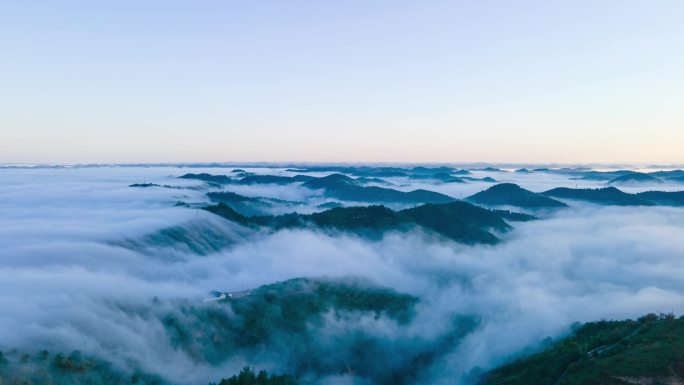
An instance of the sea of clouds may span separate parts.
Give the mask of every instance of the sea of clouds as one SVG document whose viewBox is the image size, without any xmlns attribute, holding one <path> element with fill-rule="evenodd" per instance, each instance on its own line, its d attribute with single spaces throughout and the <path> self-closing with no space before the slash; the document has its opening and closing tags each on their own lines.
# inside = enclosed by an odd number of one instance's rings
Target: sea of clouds
<svg viewBox="0 0 684 385">
<path fill-rule="evenodd" d="M 229 291 L 243 290 L 296 277 L 359 277 L 421 298 L 417 317 L 408 330 L 393 330 L 381 320 L 359 320 L 355 327 L 389 338 L 410 333 L 427 338 L 442 331 L 453 314 L 473 316 L 479 320 L 477 328 L 433 365 L 423 377 L 424 383 L 451 383 L 478 368 L 489 369 L 540 343 L 545 338 L 563 336 L 574 322 L 636 317 L 651 312 L 684 312 L 684 209 L 667 207 L 605 207 L 577 203 L 540 221 L 514 224 L 514 230 L 501 236 L 504 242 L 495 246 L 467 246 L 441 241 L 421 232 L 386 234 L 382 239 L 370 241 L 350 235 L 291 229 L 274 233 L 247 230 L 202 210 L 175 206 L 175 202 L 206 203 L 204 184 L 176 178 L 187 172 L 228 173 L 228 169 L 205 170 L 169 167 L 95 167 L 54 169 L 0 169 L 0 350 L 75 349 L 107 359 L 122 367 L 137 365 L 150 372 L 164 373 L 179 383 L 207 383 L 249 364 L 287 371 L 272 358 L 259 363 L 242 356 L 217 368 L 197 362 L 170 345 L 157 316 L 180 300 L 203 302 L 212 290 Z M 322 201 L 321 193 L 298 186 L 264 186 L 228 187 L 239 194 L 301 201 L 309 211 Z M 535 191 L 577 184 L 562 176 L 547 174 L 489 173 L 497 180 L 515 182 Z M 426 188 L 459 198 L 491 186 L 485 183 L 445 184 L 391 180 L 401 189 Z M 158 236 L 161 229 L 180 228 L 189 242 L 199 246 L 195 250 Z M 128 184 L 146 182 L 188 187 L 184 189 L 130 188 Z M 342 376 L 320 382 L 355 383 L 354 375 Z M 282 169 L 249 169 L 255 172 L 289 174 Z M 208 246 L 221 241 L 218 252 Z M 583 186 L 598 186 L 600 182 L 585 182 Z"/>
</svg>

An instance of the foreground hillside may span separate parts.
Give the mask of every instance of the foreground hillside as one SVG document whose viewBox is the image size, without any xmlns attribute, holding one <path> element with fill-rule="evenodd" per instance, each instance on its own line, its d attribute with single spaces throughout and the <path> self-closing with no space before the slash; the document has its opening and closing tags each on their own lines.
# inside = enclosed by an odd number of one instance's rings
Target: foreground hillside
<svg viewBox="0 0 684 385">
<path fill-rule="evenodd" d="M 550 345 L 541 352 L 519 360 L 488 373 L 480 384 L 485 385 L 526 385 L 530 384 L 545 385 L 627 385 L 631 384 L 646 385 L 668 384 L 672 385 L 684 383 L 684 317 L 676 318 L 671 315 L 648 315 L 637 320 L 591 322 L 580 327 L 570 336 Z"/>
<path fill-rule="evenodd" d="M 34 354 L 27 354 L 14 351 L 5 353 L 0 352 L 0 384 L 5 385 L 131 385 L 167 385 L 160 377 L 136 372 L 123 372 L 114 368 L 111 364 L 105 361 L 85 356 L 78 352 L 73 352 L 69 354 L 53 353 L 44 350 Z"/>
<path fill-rule="evenodd" d="M 424 338 L 411 332 L 419 298 L 375 285 L 360 279 L 322 279 L 298 278 L 239 292 L 216 292 L 214 298 L 199 302 L 187 300 L 175 302 L 171 309 L 158 303 L 156 315 L 165 329 L 164 335 L 176 351 L 187 355 L 199 364 L 216 367 L 247 357 L 252 364 L 280 362 L 281 371 L 273 375 L 246 369 L 239 374 L 229 373 L 218 384 L 228 385 L 316 383 L 317 379 L 349 372 L 364 382 L 375 384 L 413 384 L 434 362 L 445 354 L 476 327 L 478 320 L 456 315 L 444 331 Z M 63 385 L 77 384 L 146 385 L 171 385 L 181 383 L 168 372 L 153 376 L 134 370 L 135 362 L 123 369 L 103 360 L 85 356 L 77 352 L 67 354 L 44 351 L 32 355 L 16 352 L 0 354 L 0 384 Z"/>
</svg>

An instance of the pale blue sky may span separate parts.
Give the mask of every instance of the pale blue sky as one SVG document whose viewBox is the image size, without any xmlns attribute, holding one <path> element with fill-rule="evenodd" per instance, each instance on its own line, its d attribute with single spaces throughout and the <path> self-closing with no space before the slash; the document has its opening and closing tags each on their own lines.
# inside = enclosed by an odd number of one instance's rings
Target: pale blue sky
<svg viewBox="0 0 684 385">
<path fill-rule="evenodd" d="M 0 162 L 330 161 L 531 162 L 684 162 L 684 3 L 680 1 L 228 1 L 0 1 Z"/>
</svg>

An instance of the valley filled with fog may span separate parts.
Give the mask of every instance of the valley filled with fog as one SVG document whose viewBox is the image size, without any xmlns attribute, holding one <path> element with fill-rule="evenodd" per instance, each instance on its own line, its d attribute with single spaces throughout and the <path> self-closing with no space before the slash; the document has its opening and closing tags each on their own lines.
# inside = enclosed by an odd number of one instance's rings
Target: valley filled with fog
<svg viewBox="0 0 684 385">
<path fill-rule="evenodd" d="M 568 335 L 577 323 L 635 318 L 651 313 L 684 313 L 684 203 L 679 195 L 649 195 L 648 191 L 675 192 L 684 190 L 681 174 L 668 168 L 643 170 L 566 168 L 523 169 L 486 167 L 372 166 L 141 166 L 0 167 L 0 351 L 21 366 L 19 355 L 46 351 L 68 355 L 74 352 L 108 364 L 115 373 L 143 373 L 164 384 L 204 384 L 237 374 L 244 366 L 295 376 L 304 383 L 336 384 L 413 383 L 421 384 L 478 383 L 482 374 Z M 384 211 L 359 211 L 348 217 L 344 209 L 382 205 Z M 495 197 L 474 195 L 499 185 L 508 190 Z M 604 188 L 609 198 L 581 192 Z"/>
</svg>

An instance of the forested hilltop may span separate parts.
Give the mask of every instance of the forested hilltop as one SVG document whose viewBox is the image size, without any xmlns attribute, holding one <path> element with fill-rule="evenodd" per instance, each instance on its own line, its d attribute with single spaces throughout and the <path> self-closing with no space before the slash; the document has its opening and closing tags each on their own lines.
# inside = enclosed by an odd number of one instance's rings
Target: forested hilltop
<svg viewBox="0 0 684 385">
<path fill-rule="evenodd" d="M 580 326 L 569 336 L 555 342 L 548 342 L 547 347 L 538 353 L 515 361 L 488 373 L 479 384 L 483 385 L 526 385 L 530 384 L 547 385 L 606 385 L 681 384 L 684 379 L 684 317 L 677 318 L 670 314 L 650 314 L 636 320 L 591 322 Z"/>
</svg>

